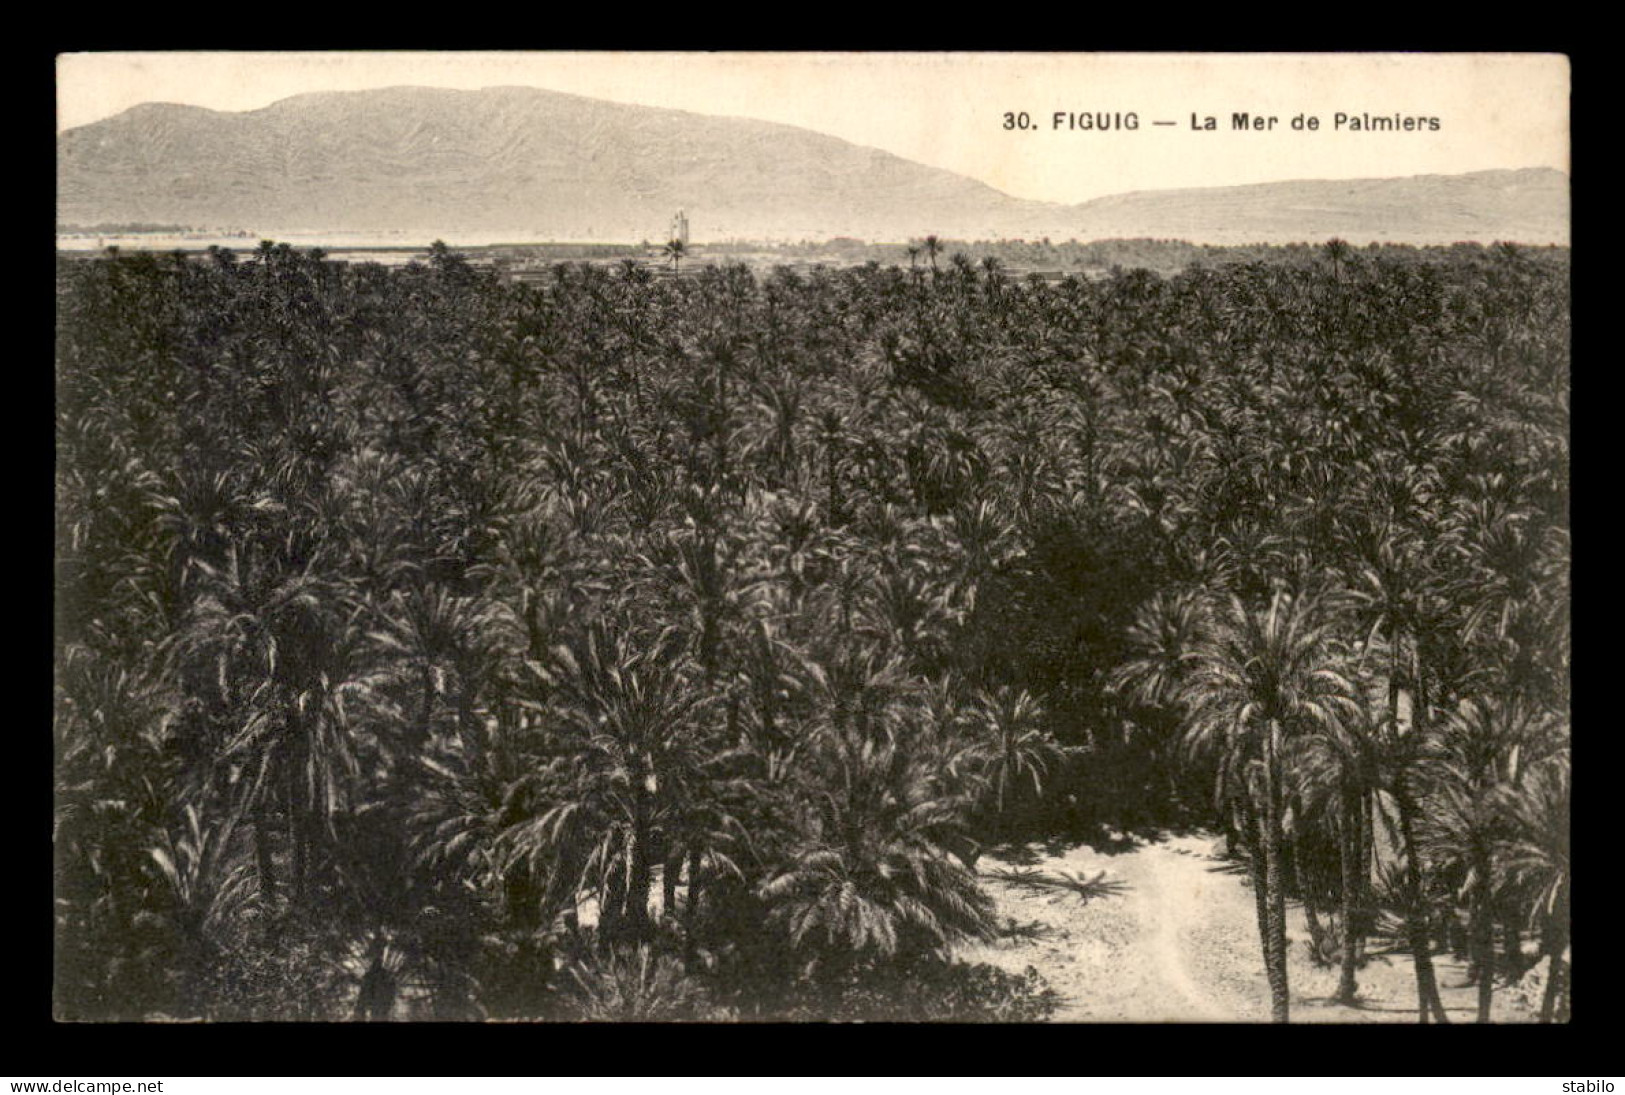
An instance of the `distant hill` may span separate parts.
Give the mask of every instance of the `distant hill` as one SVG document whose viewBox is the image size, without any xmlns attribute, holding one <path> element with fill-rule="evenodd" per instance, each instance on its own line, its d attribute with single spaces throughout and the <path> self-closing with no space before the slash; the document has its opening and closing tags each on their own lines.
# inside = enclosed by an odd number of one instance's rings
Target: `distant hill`
<svg viewBox="0 0 1625 1095">
<path fill-rule="evenodd" d="M 621 104 L 524 87 L 465 91 L 408 87 L 299 95 L 251 112 L 227 113 L 171 104 L 143 104 L 107 120 L 67 131 L 58 137 L 58 223 L 141 222 L 248 225 L 257 233 L 402 231 L 455 238 L 459 233 L 508 234 L 514 239 L 660 239 L 677 209 L 689 210 L 696 240 L 855 237 L 898 240 L 930 234 L 958 238 L 1185 238 L 1200 242 L 1319 240 L 1337 234 L 1350 240 L 1567 242 L 1568 178 L 1551 169 L 1347 182 L 1323 181 L 1127 194 L 1074 206 L 1019 200 L 969 178 L 803 129 L 767 122 Z"/>
<path fill-rule="evenodd" d="M 1294 181 L 1229 187 L 1140 192 L 1107 197 L 1076 207 L 1079 223 L 1090 238 L 1184 238 L 1207 243 L 1315 241 L 1337 236 L 1361 243 L 1376 241 L 1431 243 L 1509 241 L 1540 244 L 1569 242 L 1569 183 L 1566 175 L 1553 169 L 1537 168 L 1383 179 Z"/>
</svg>

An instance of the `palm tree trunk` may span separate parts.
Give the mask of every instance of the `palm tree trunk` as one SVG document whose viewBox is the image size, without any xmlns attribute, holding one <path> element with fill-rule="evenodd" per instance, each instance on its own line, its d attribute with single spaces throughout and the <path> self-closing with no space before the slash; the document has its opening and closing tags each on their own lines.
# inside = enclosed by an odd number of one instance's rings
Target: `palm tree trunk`
<svg viewBox="0 0 1625 1095">
<path fill-rule="evenodd" d="M 1477 981 L 1477 1023 L 1489 1023 L 1494 989 L 1494 925 L 1489 897 L 1489 856 L 1481 856 L 1475 867 L 1478 879 L 1475 885 L 1470 914 L 1470 948 Z"/>
<path fill-rule="evenodd" d="M 701 901 L 703 856 L 699 847 L 692 847 L 689 852 L 687 874 L 688 885 L 687 912 L 691 930 L 696 922 Z"/>
<path fill-rule="evenodd" d="M 1357 915 L 1354 938 L 1358 960 L 1363 963 L 1366 935 L 1371 929 L 1371 911 L 1374 907 L 1372 896 L 1372 880 L 1375 874 L 1375 830 L 1378 811 L 1375 791 L 1368 791 L 1363 794 L 1357 794 L 1355 802 L 1358 813 L 1358 828 L 1355 834 L 1359 855 L 1356 868 Z"/>
<path fill-rule="evenodd" d="M 1406 862 L 1405 887 L 1406 912 L 1405 923 L 1407 938 L 1412 954 L 1418 988 L 1419 1023 L 1427 1024 L 1431 1017 L 1442 1023 L 1449 1023 L 1438 990 L 1436 974 L 1432 962 L 1432 941 L 1424 896 L 1424 883 L 1415 832 L 1414 806 L 1403 773 L 1397 775 L 1394 791 L 1403 855 Z"/>
<path fill-rule="evenodd" d="M 290 835 L 292 843 L 292 859 L 293 893 L 296 904 L 303 905 L 305 901 L 308 881 L 308 844 L 301 815 L 290 810 Z"/>
<path fill-rule="evenodd" d="M 1272 718 L 1266 731 L 1264 844 L 1269 938 L 1266 975 L 1270 985 L 1273 1023 L 1289 1022 L 1289 991 L 1286 956 L 1285 921 L 1285 897 L 1281 868 L 1282 846 L 1278 726 Z"/>
<path fill-rule="evenodd" d="M 270 817 L 269 804 L 263 801 L 257 809 L 255 825 L 255 848 L 260 898 L 265 915 L 269 916 L 275 897 L 275 883 L 271 844 Z"/>
<path fill-rule="evenodd" d="M 1301 900 L 1311 938 L 1313 952 L 1317 964 L 1325 953 L 1327 940 L 1327 927 L 1321 922 L 1317 908 L 1316 896 L 1312 885 L 1303 868 L 1304 856 L 1299 848 L 1295 847 L 1293 857 L 1294 877 Z"/>
<path fill-rule="evenodd" d="M 527 933 L 533 932 L 541 926 L 541 903 L 528 876 L 515 871 L 502 880 L 503 910 L 509 922 L 516 928 Z"/>
<path fill-rule="evenodd" d="M 627 891 L 627 872 L 623 867 L 609 871 L 600 895 L 599 939 L 600 950 L 607 951 L 620 941 Z"/>
<path fill-rule="evenodd" d="M 1414 838 L 1414 803 L 1406 800 L 1412 806 L 1411 831 L 1405 836 L 1407 861 L 1413 865 L 1415 873 L 1414 879 L 1421 927 L 1420 934 L 1424 949 L 1415 960 L 1419 965 L 1419 979 L 1425 968 L 1428 1003 L 1436 1021 L 1442 1024 L 1449 1022 L 1439 991 L 1437 978 L 1433 970 L 1429 945 L 1429 916 L 1426 901 L 1427 889 L 1418 848 Z M 1428 732 L 1428 720 L 1431 712 L 1427 678 L 1419 642 L 1414 651 L 1414 673 L 1411 720 L 1413 734 L 1418 735 L 1418 740 L 1424 740 Z"/>
<path fill-rule="evenodd" d="M 1515 981 L 1523 974 L 1523 957 L 1520 931 L 1515 915 L 1509 914 L 1501 919 L 1503 963 L 1509 981 Z"/>
<path fill-rule="evenodd" d="M 665 857 L 662 868 L 662 916 L 675 918 L 677 914 L 677 887 L 684 860 L 683 854 L 680 848 L 673 848 Z"/>
<path fill-rule="evenodd" d="M 1361 940 L 1357 900 L 1360 892 L 1358 872 L 1363 849 L 1361 835 L 1361 795 L 1346 788 L 1343 795 L 1343 808 L 1339 823 L 1340 833 L 1341 891 L 1343 929 L 1340 977 L 1335 997 L 1339 1004 L 1353 1005 L 1358 991 L 1356 976 L 1360 956 Z"/>
<path fill-rule="evenodd" d="M 634 812 L 627 877 L 627 889 L 625 899 L 625 917 L 632 937 L 637 941 L 647 940 L 649 926 L 648 907 L 652 881 L 650 809 L 649 797 L 641 782 L 634 792 Z"/>
<path fill-rule="evenodd" d="M 433 713 L 434 701 L 434 684 L 431 666 L 425 661 L 421 671 L 422 699 L 419 724 L 413 737 L 416 744 L 421 745 L 428 740 Z"/>
<path fill-rule="evenodd" d="M 1009 776 L 1009 759 L 1006 755 L 1001 761 L 1001 767 L 998 777 L 996 797 L 996 815 L 994 821 L 993 829 L 996 836 L 1001 841 L 1006 838 L 1005 797 L 1006 786 Z"/>
<path fill-rule="evenodd" d="M 1238 828 L 1240 837 L 1245 845 L 1249 873 L 1255 900 L 1255 910 L 1262 956 L 1267 968 L 1269 963 L 1270 939 L 1268 905 L 1263 866 L 1264 861 L 1262 832 L 1256 817 L 1256 811 L 1243 795 L 1239 809 L 1242 815 Z"/>
<path fill-rule="evenodd" d="M 1556 912 L 1548 922 L 1544 945 L 1550 955 L 1550 960 L 1539 1020 L 1542 1024 L 1554 1022 L 1557 1004 L 1561 993 L 1566 988 L 1563 984 L 1567 976 L 1567 965 L 1562 957 L 1568 943 L 1566 908 L 1560 910 L 1561 916 Z"/>
<path fill-rule="evenodd" d="M 291 895 L 295 907 L 302 906 L 304 899 L 305 877 L 305 856 L 300 821 L 302 816 L 297 804 L 295 765 L 288 757 L 284 791 L 286 815 L 286 825 L 289 843 Z"/>
<path fill-rule="evenodd" d="M 827 495 L 826 514 L 826 527 L 840 523 L 840 501 L 838 487 L 838 471 L 836 443 L 832 440 L 826 450 L 826 491 Z"/>
</svg>

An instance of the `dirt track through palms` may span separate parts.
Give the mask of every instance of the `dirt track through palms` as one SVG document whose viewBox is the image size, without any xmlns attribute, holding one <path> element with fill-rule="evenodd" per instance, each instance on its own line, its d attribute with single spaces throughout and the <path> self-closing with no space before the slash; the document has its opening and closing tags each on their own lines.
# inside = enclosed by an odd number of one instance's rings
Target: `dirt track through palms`
<svg viewBox="0 0 1625 1095">
<path fill-rule="evenodd" d="M 1263 1022 L 1269 1020 L 1269 998 L 1260 956 L 1254 901 L 1246 873 L 1215 853 L 1218 842 L 1209 834 L 1192 834 L 1151 841 L 1124 839 L 1107 846 L 1030 847 L 1022 854 L 983 857 L 979 865 L 984 886 L 997 902 L 1001 923 L 1016 922 L 1023 936 L 962 950 L 965 960 L 989 962 L 1017 973 L 1033 965 L 1066 1000 L 1054 1021 L 1149 1022 Z M 1301 909 L 1288 912 L 1292 1019 L 1296 1022 L 1415 1022 L 1414 970 L 1405 956 L 1375 956 L 1360 970 L 1360 1007 L 1345 1007 L 1330 1002 L 1339 971 L 1310 963 Z M 1035 889 L 1001 880 L 998 873 L 1018 867 L 1035 868 L 1053 877 L 1062 872 L 1091 878 L 1103 871 L 1115 892 L 1086 900 L 1066 889 Z M 1457 963 L 1436 959 L 1452 1021 L 1472 1021 L 1474 996 Z M 1531 1017 L 1500 992 L 1494 1016 L 1498 1021 L 1529 1021 Z"/>
</svg>

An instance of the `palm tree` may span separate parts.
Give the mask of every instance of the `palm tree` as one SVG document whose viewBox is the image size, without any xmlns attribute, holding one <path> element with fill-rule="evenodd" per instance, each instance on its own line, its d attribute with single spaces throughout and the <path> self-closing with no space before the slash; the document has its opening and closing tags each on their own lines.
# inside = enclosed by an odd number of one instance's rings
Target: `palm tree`
<svg viewBox="0 0 1625 1095">
<path fill-rule="evenodd" d="M 930 262 L 934 277 L 938 271 L 936 260 L 937 256 L 943 251 L 943 245 L 936 235 L 928 235 L 923 242 L 923 250 Z"/>
<path fill-rule="evenodd" d="M 1340 282 L 1342 267 L 1349 259 L 1353 253 L 1353 248 L 1344 240 L 1335 238 L 1328 241 L 1323 247 L 1323 252 L 1332 265 L 1334 273 L 1334 278 Z"/>
<path fill-rule="evenodd" d="M 288 591 L 268 553 L 251 543 L 228 545 L 226 563 L 219 569 L 194 558 L 205 587 L 192 605 L 184 630 L 174 637 L 183 665 L 191 662 L 193 674 L 210 684 L 215 706 L 237 727 L 251 717 L 256 705 L 269 700 L 278 662 L 278 648 L 272 617 L 276 604 Z M 262 777 L 239 786 L 250 799 L 243 807 L 254 815 L 260 898 L 268 910 L 275 899 L 273 844 L 275 789 Z"/>
<path fill-rule="evenodd" d="M 682 260 L 688 253 L 687 245 L 680 239 L 674 238 L 664 248 L 665 253 L 671 262 L 674 274 L 680 273 L 680 264 Z"/>
<path fill-rule="evenodd" d="M 1490 652 L 1486 668 L 1503 693 L 1541 694 L 1550 703 L 1564 698 L 1566 672 L 1560 661 L 1567 639 L 1565 599 L 1560 596 L 1566 577 L 1566 554 L 1550 545 L 1563 543 L 1562 533 L 1549 533 L 1539 520 L 1522 513 L 1494 514 L 1481 526 L 1467 525 L 1455 530 L 1469 565 L 1458 577 L 1457 587 L 1469 606 L 1463 631 L 1469 641 L 1476 641 Z"/>
<path fill-rule="evenodd" d="M 398 666 L 406 689 L 416 694 L 409 705 L 417 710 L 408 722 L 402 744 L 409 753 L 420 748 L 433 735 L 444 730 L 437 717 L 439 696 L 455 696 L 452 711 L 457 725 L 465 729 L 473 722 L 484 675 L 498 663 L 505 637 L 495 606 L 479 599 L 453 596 L 437 583 L 396 593 L 370 613 L 380 626 L 366 635 L 380 661 L 390 660 Z"/>
<path fill-rule="evenodd" d="M 770 923 L 784 931 L 791 948 L 818 966 L 841 972 L 863 963 L 943 951 L 958 940 L 991 938 L 994 926 L 992 901 L 981 891 L 972 872 L 949 858 L 946 846 L 960 830 L 961 804 L 937 789 L 935 774 L 922 762 L 909 756 L 903 743 L 842 735 L 821 754 L 821 777 L 807 790 L 787 859 L 758 886 Z"/>
<path fill-rule="evenodd" d="M 223 746 L 222 757 L 240 766 L 243 809 L 255 812 L 257 833 L 266 824 L 271 803 L 280 795 L 286 821 L 294 901 L 303 901 L 310 878 L 312 853 L 338 814 L 347 808 L 360 771 L 352 718 L 372 703 L 374 682 L 353 609 L 334 584 L 304 574 L 267 588 L 244 586 L 240 579 L 218 589 L 229 600 L 203 600 L 195 642 L 222 649 L 226 662 L 245 651 L 253 654 L 246 677 L 242 724 Z M 262 899 L 270 899 L 269 857 L 261 835 Z M 233 602 L 240 602 L 244 610 L 230 615 Z M 235 565 L 227 575 L 240 574 Z"/>
<path fill-rule="evenodd" d="M 1503 806 L 1507 830 L 1500 849 L 1501 866 L 1507 881 L 1527 895 L 1529 923 L 1540 930 L 1542 951 L 1550 957 L 1539 1021 L 1552 1022 L 1558 1001 L 1566 991 L 1570 868 L 1569 835 L 1571 812 L 1571 762 L 1566 748 L 1540 763 L 1528 766 L 1518 784 L 1507 789 Z"/>
<path fill-rule="evenodd" d="M 843 480 L 842 472 L 846 459 L 847 425 L 839 411 L 825 410 L 819 415 L 817 438 L 823 457 L 825 485 L 825 526 L 835 526 L 843 523 L 846 514 L 845 497 L 841 488 Z"/>
<path fill-rule="evenodd" d="M 1156 740 L 1153 747 L 1162 753 L 1162 765 L 1168 775 L 1170 793 L 1175 793 L 1176 747 L 1182 723 L 1188 678 L 1196 665 L 1212 609 L 1209 596 L 1199 590 L 1181 590 L 1173 593 L 1159 592 L 1138 609 L 1125 637 L 1132 656 L 1112 671 L 1108 685 L 1112 693 L 1130 703 L 1129 716 L 1146 727 Z M 1233 830 L 1229 788 L 1220 787 L 1219 801 L 1214 804 L 1231 836 L 1246 836 Z"/>
<path fill-rule="evenodd" d="M 1375 752 L 1376 739 L 1363 707 L 1351 717 L 1325 725 L 1305 736 L 1298 766 L 1300 783 L 1306 800 L 1319 799 L 1324 803 L 1324 813 L 1336 828 L 1340 878 L 1341 922 L 1340 980 L 1335 996 L 1338 1003 L 1353 1005 L 1358 991 L 1357 971 L 1363 957 L 1363 926 L 1367 919 L 1370 899 L 1369 866 L 1365 855 L 1372 818 L 1371 802 L 1378 786 L 1378 762 Z"/>
<path fill-rule="evenodd" d="M 1207 640 L 1201 646 L 1186 688 L 1190 716 L 1186 739 L 1196 751 L 1217 754 L 1228 768 L 1239 769 L 1243 763 L 1257 762 L 1260 778 L 1254 801 L 1262 832 L 1267 933 L 1262 941 L 1275 1022 L 1289 1021 L 1285 928 L 1285 892 L 1282 871 L 1282 826 L 1284 799 L 1283 739 L 1337 725 L 1355 714 L 1354 687 L 1341 671 L 1340 650 L 1331 630 L 1328 606 L 1321 597 L 1276 591 L 1263 610 L 1250 610 L 1235 595 L 1219 605 Z"/>
<path fill-rule="evenodd" d="M 1413 705 L 1411 719 L 1401 722 L 1393 715 L 1371 724 L 1379 784 L 1393 800 L 1404 868 L 1398 882 L 1406 935 L 1417 979 L 1419 1023 L 1448 1023 L 1433 963 L 1432 911 L 1428 901 L 1432 880 L 1432 867 L 1424 853 L 1419 826 L 1423 811 L 1428 767 L 1433 747 L 1428 731 L 1419 716 L 1418 705 Z"/>
<path fill-rule="evenodd" d="M 485 561 L 471 569 L 470 576 L 486 583 L 485 594 L 496 599 L 512 618 L 508 629 L 522 637 L 524 654 L 531 660 L 543 661 L 557 631 L 570 611 L 572 599 L 584 599 L 604 591 L 606 585 L 572 557 L 568 537 L 554 521 L 535 516 L 504 522 Z"/>
<path fill-rule="evenodd" d="M 693 508 L 701 514 L 698 522 L 692 527 L 669 531 L 644 558 L 650 572 L 659 576 L 689 626 L 693 650 L 707 685 L 713 683 L 721 669 L 731 625 L 738 619 L 742 601 L 750 594 L 750 584 L 744 581 L 736 558 L 738 547 L 727 534 L 717 529 L 718 507 L 714 495 L 697 500 Z"/>
<path fill-rule="evenodd" d="M 159 514 L 158 525 L 173 539 L 170 554 L 170 588 L 180 591 L 194 573 L 193 559 L 218 567 L 225 564 L 225 550 L 234 532 L 240 532 L 247 524 L 251 504 L 235 475 L 225 470 L 206 470 L 186 466 L 177 473 L 170 491 L 154 492 L 152 504 Z"/>
<path fill-rule="evenodd" d="M 154 667 L 128 667 L 80 645 L 67 648 L 59 661 L 54 725 L 56 797 L 52 829 L 57 926 L 57 1003 L 68 1014 L 85 1017 L 138 1015 L 149 1006 L 161 1006 L 166 997 L 161 956 L 144 954 L 139 928 L 155 910 L 149 846 L 173 809 L 170 796 L 178 787 L 172 759 L 176 735 L 174 691 Z"/>
<path fill-rule="evenodd" d="M 1115 690 L 1152 709 L 1167 709 L 1175 706 L 1184 698 L 1188 675 L 1197 660 L 1212 608 L 1203 593 L 1188 590 L 1174 593 L 1157 593 L 1138 610 L 1127 636 L 1135 657 L 1114 671 L 1112 685 Z"/>
<path fill-rule="evenodd" d="M 1008 804 L 1021 786 L 1031 786 L 1034 798 L 1042 794 L 1044 780 L 1062 759 L 1062 749 L 1044 726 L 1044 713 L 1038 701 L 1027 690 L 1001 686 L 992 691 L 980 690 L 973 696 L 968 721 L 972 738 L 954 759 L 954 767 L 965 766 L 972 781 L 992 795 L 994 831 L 1001 836 L 1008 834 Z"/>
<path fill-rule="evenodd" d="M 540 907 L 532 908 L 525 897 L 526 882 L 507 870 L 498 847 L 504 832 L 528 818 L 541 785 L 535 760 L 522 746 L 524 728 L 518 724 L 519 707 L 509 703 L 496 720 L 481 720 L 449 737 L 433 742 L 416 764 L 410 784 L 415 793 L 405 822 L 416 868 L 458 884 L 471 883 L 482 892 L 500 892 L 505 916 L 525 923 L 540 917 Z"/>
<path fill-rule="evenodd" d="M 1489 1023 L 1494 989 L 1494 904 L 1497 891 L 1505 880 L 1497 865 L 1498 852 L 1508 839 L 1507 806 L 1528 766 L 1543 763 L 1559 749 L 1558 726 L 1551 715 L 1524 701 L 1494 698 L 1470 700 L 1445 720 L 1440 732 L 1439 748 L 1430 766 L 1430 792 L 1422 827 L 1422 841 L 1429 857 L 1460 880 L 1458 895 L 1468 907 L 1471 966 L 1478 989 L 1477 1022 Z"/>
<path fill-rule="evenodd" d="M 538 855 L 556 855 L 569 864 L 579 863 L 578 884 L 596 882 L 605 941 L 615 941 L 624 931 L 631 939 L 647 939 L 656 836 L 673 825 L 678 786 L 691 769 L 696 727 L 714 700 L 684 675 L 675 638 L 669 631 L 638 642 L 625 631 L 612 631 L 599 621 L 554 648 L 544 678 L 552 693 L 547 703 L 527 702 L 554 726 L 562 738 L 543 797 L 546 809 L 517 827 L 512 837 L 519 854 L 536 861 Z"/>
<path fill-rule="evenodd" d="M 219 950 L 231 944 L 235 922 L 257 897 L 251 865 L 239 856 L 234 843 L 237 817 L 228 814 L 205 825 L 198 807 L 190 803 L 182 808 L 180 832 L 164 832 L 161 843 L 148 851 L 163 883 L 167 901 L 166 912 L 174 934 L 181 968 L 180 1006 L 206 1010 L 205 980 Z"/>
<path fill-rule="evenodd" d="M 1448 1022 L 1433 969 L 1427 903 L 1428 880 L 1425 859 L 1416 840 L 1422 777 L 1419 765 L 1427 749 L 1427 682 L 1437 677 L 1439 666 L 1429 666 L 1430 637 L 1442 631 L 1440 582 L 1412 529 L 1426 495 L 1423 476 L 1377 474 L 1372 491 L 1392 522 L 1374 531 L 1372 539 L 1357 549 L 1350 590 L 1358 620 L 1366 630 L 1366 651 L 1373 653 L 1386 651 L 1386 718 L 1375 725 L 1379 779 L 1395 802 L 1403 858 L 1407 935 L 1417 976 L 1419 1021 Z M 1409 686 L 1411 717 L 1402 722 L 1400 698 Z"/>
</svg>

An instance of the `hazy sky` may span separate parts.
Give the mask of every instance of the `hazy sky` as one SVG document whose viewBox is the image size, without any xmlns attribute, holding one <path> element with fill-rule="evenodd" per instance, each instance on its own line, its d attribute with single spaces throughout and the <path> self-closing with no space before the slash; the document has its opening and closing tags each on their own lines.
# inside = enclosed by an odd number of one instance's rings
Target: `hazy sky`
<svg viewBox="0 0 1625 1095">
<path fill-rule="evenodd" d="M 87 124 L 144 102 L 173 102 L 231 111 L 256 109 L 299 92 L 417 85 L 455 88 L 520 85 L 711 114 L 739 115 L 802 126 L 976 178 L 1018 197 L 1070 203 L 1137 189 L 1240 184 L 1280 179 L 1380 177 L 1541 166 L 1569 169 L 1568 60 L 1554 55 L 1325 54 L 1313 55 L 867 53 L 171 53 L 65 54 L 58 59 L 58 130 Z M 1439 127 L 1393 132 L 1334 128 L 1337 113 L 1437 118 Z M 1055 112 L 1137 114 L 1139 128 L 1089 131 L 1053 124 Z M 1278 116 L 1273 131 L 1232 130 L 1233 112 Z M 1216 117 L 1217 131 L 1193 131 L 1191 115 Z M 1006 128 L 1006 113 L 1026 112 L 1031 129 Z M 1320 129 L 1292 129 L 1292 117 L 1317 116 Z"/>
</svg>

